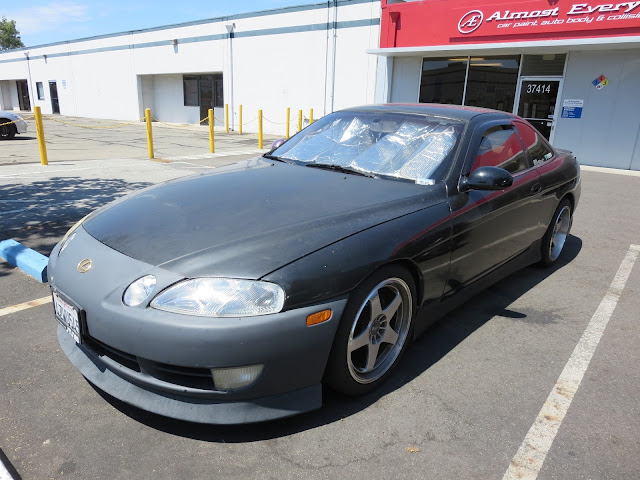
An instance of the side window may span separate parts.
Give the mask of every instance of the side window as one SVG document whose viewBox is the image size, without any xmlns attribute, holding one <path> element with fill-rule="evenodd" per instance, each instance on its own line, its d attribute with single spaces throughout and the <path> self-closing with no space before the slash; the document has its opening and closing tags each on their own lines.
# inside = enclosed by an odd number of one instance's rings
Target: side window
<svg viewBox="0 0 640 480">
<path fill-rule="evenodd" d="M 198 90 L 198 77 L 194 75 L 183 75 L 183 84 L 184 106 L 199 106 Z"/>
<path fill-rule="evenodd" d="M 42 82 L 36 82 L 36 84 L 37 96 L 38 100 L 44 100 L 45 98 L 44 90 Z"/>
<path fill-rule="evenodd" d="M 519 133 L 525 144 L 527 150 L 533 161 L 534 166 L 539 165 L 548 160 L 554 156 L 553 152 L 541 136 L 533 127 L 521 122 L 514 122 L 515 125 Z"/>
<path fill-rule="evenodd" d="M 484 133 L 472 170 L 482 166 L 494 166 L 503 168 L 513 174 L 526 169 L 530 167 L 526 156 L 522 149 L 520 142 L 513 128 L 505 125 L 493 127 L 489 129 Z"/>
<path fill-rule="evenodd" d="M 214 107 L 224 107 L 223 84 L 223 78 L 222 74 L 217 74 L 219 75 L 214 75 Z"/>
</svg>

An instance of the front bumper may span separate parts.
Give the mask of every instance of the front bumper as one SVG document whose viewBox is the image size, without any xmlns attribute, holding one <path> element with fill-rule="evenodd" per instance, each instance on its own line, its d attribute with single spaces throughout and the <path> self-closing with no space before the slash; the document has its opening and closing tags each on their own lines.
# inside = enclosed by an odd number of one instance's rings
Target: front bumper
<svg viewBox="0 0 640 480">
<path fill-rule="evenodd" d="M 27 122 L 23 120 L 17 120 L 19 121 L 15 121 L 16 130 L 18 134 L 28 133 L 27 132 Z"/>
<path fill-rule="evenodd" d="M 100 357 L 92 349 L 76 344 L 63 327 L 58 326 L 58 338 L 62 349 L 72 363 L 88 381 L 110 395 L 126 403 L 150 412 L 176 419 L 200 423 L 217 424 L 231 424 L 254 423 L 287 417 L 320 408 L 322 403 L 322 392 L 320 383 L 288 393 L 249 400 L 228 401 L 211 398 L 198 398 L 156 390 L 146 385 L 133 383 L 105 366 Z"/>
<path fill-rule="evenodd" d="M 135 260 L 107 247 L 79 228 L 74 239 L 58 258 L 59 246 L 50 255 L 49 274 L 51 286 L 82 309 L 85 315 L 83 343 L 78 346 L 60 326 L 58 336 L 66 355 L 88 380 L 109 394 L 127 403 L 152 412 L 178 419 L 204 423 L 228 424 L 263 421 L 298 414 L 321 406 L 321 381 L 338 323 L 346 302 L 344 297 L 320 304 L 265 316 L 237 318 L 207 318 L 173 314 L 153 309 L 144 304 L 139 307 L 126 307 L 121 301 L 124 290 L 133 280 L 152 272 L 158 280 L 157 292 L 182 278 L 173 273 Z M 264 370 L 254 383 L 242 389 L 228 392 L 216 391 L 210 376 L 210 368 L 233 367 L 263 363 Z M 305 324 L 307 315 L 329 308 L 334 312 L 330 321 L 309 327 Z M 91 257 L 94 267 L 83 275 L 76 270 L 77 263 Z"/>
</svg>

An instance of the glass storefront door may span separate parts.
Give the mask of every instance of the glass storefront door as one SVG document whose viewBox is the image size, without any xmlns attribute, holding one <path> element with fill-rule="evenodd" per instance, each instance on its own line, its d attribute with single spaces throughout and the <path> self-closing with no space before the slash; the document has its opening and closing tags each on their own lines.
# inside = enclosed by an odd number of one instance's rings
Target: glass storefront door
<svg viewBox="0 0 640 480">
<path fill-rule="evenodd" d="M 517 114 L 531 123 L 547 140 L 552 140 L 552 137 L 556 119 L 558 96 L 562 81 L 562 77 L 521 77 L 519 87 L 519 97 Z"/>
</svg>

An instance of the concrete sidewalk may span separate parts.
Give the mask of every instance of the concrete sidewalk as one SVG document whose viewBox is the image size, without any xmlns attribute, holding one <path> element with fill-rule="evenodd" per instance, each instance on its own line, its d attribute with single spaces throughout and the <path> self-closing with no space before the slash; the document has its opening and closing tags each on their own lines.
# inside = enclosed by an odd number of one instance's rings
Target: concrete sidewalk
<svg viewBox="0 0 640 480">
<path fill-rule="evenodd" d="M 109 128 L 124 123 L 119 121 L 49 115 L 44 117 L 44 129 L 49 162 L 121 159 L 125 158 L 144 159 L 148 158 L 146 130 L 145 123 L 140 122 Z M 154 151 L 156 159 L 175 160 L 210 158 L 217 158 L 221 156 L 255 154 L 260 153 L 257 134 L 246 134 L 240 135 L 236 132 L 225 133 L 224 128 L 215 127 L 215 154 L 209 154 L 209 137 L 207 125 L 185 126 L 172 126 L 154 121 L 153 126 Z M 35 120 L 29 119 L 27 133 L 16 135 L 14 140 L 0 142 L 0 165 L 40 163 L 36 133 Z M 267 150 L 278 136 L 265 136 L 263 145 Z"/>
</svg>

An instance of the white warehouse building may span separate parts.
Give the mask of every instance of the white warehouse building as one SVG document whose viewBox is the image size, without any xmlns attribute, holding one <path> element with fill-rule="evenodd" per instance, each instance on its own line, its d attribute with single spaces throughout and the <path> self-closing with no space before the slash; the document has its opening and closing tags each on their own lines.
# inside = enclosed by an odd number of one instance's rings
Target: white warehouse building
<svg viewBox="0 0 640 480">
<path fill-rule="evenodd" d="M 144 116 L 144 108 L 150 108 L 154 117 L 165 122 L 194 123 L 205 117 L 208 109 L 213 107 L 217 119 L 224 119 L 224 104 L 229 104 L 229 121 L 232 128 L 237 128 L 241 104 L 245 131 L 257 131 L 257 109 L 264 111 L 264 132 L 282 134 L 287 107 L 291 108 L 292 126 L 298 110 L 303 110 L 306 118 L 312 108 L 316 118 L 334 110 L 375 101 L 377 56 L 365 53 L 380 46 L 380 0 L 334 0 L 324 3 L 242 14 L 5 51 L 0 53 L 0 110 L 30 110 L 38 104 L 46 115 L 57 113 L 72 116 L 132 121 Z"/>
</svg>

